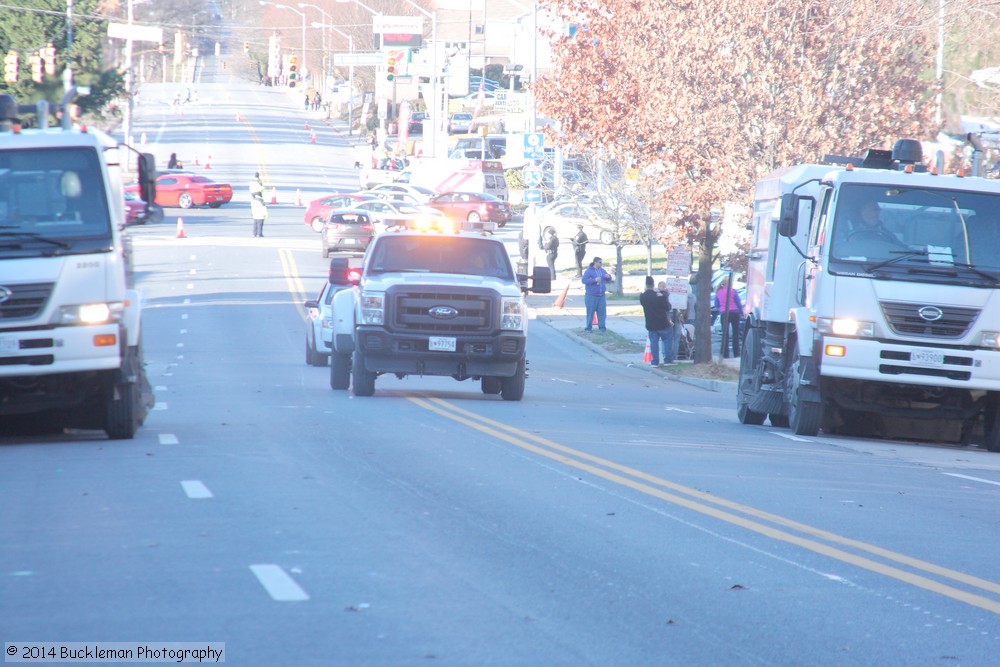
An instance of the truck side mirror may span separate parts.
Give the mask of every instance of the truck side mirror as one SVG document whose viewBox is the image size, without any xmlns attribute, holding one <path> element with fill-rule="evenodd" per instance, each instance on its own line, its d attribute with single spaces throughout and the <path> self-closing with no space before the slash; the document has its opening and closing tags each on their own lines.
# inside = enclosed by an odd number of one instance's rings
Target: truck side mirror
<svg viewBox="0 0 1000 667">
<path fill-rule="evenodd" d="M 156 193 L 156 176 L 155 157 L 149 153 L 141 153 L 138 158 L 138 180 L 140 191 L 140 197 L 151 206 L 155 199 Z"/>
<path fill-rule="evenodd" d="M 536 266 L 533 270 L 531 277 L 531 282 L 530 291 L 535 293 L 546 294 L 551 292 L 552 275 L 548 267 Z M 523 286 L 526 281 L 520 281 Z"/>
<path fill-rule="evenodd" d="M 361 271 L 359 268 L 350 266 L 350 258 L 346 257 L 331 257 L 328 279 L 330 284 L 339 286 L 348 285 L 357 285 L 360 281 L 360 275 Z"/>
<path fill-rule="evenodd" d="M 782 194 L 780 206 L 780 216 L 778 224 L 778 234 L 785 237 L 795 237 L 797 230 L 800 196 L 790 193 Z"/>
</svg>

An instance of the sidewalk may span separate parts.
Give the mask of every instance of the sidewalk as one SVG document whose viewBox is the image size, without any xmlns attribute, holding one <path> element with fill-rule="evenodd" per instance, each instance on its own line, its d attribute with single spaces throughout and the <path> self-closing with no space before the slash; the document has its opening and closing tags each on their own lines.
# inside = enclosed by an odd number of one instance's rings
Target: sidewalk
<svg viewBox="0 0 1000 667">
<path fill-rule="evenodd" d="M 614 353 L 586 339 L 587 334 L 577 333 L 583 328 L 586 312 L 584 303 L 583 286 L 578 281 L 570 280 L 568 293 L 562 309 L 554 305 L 568 282 L 564 278 L 553 282 L 552 293 L 545 295 L 528 295 L 527 302 L 536 319 L 555 329 L 576 343 L 601 355 L 609 361 L 637 368 L 670 379 L 703 388 L 711 391 L 735 393 L 737 383 L 719 380 L 675 375 L 663 369 L 652 367 L 642 360 L 643 353 Z M 648 339 L 641 307 L 638 302 L 638 292 L 644 280 L 644 276 L 627 276 L 624 285 L 625 293 L 635 293 L 637 299 L 621 301 L 609 300 L 607 311 L 607 329 L 644 347 Z M 739 369 L 739 359 L 728 358 L 723 360 L 725 365 Z M 677 364 L 690 364 L 690 361 L 678 361 Z"/>
</svg>

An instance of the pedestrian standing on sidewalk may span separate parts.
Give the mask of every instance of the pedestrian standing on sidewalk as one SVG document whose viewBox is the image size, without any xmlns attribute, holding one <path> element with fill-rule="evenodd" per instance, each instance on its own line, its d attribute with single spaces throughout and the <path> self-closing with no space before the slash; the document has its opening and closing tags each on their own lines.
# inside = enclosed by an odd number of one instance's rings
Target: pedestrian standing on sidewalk
<svg viewBox="0 0 1000 667">
<path fill-rule="evenodd" d="M 645 282 L 646 289 L 640 296 L 640 303 L 642 307 L 652 356 L 651 365 L 655 367 L 661 365 L 661 351 L 663 365 L 673 363 L 673 324 L 671 320 L 669 300 L 665 295 L 654 288 L 654 280 L 651 276 L 647 276 Z"/>
<path fill-rule="evenodd" d="M 732 356 L 737 359 L 740 355 L 740 342 L 739 338 L 740 328 L 743 312 L 743 305 L 737 292 L 727 282 L 721 284 L 716 293 L 715 300 L 719 313 L 720 321 L 725 340 L 725 333 L 728 327 L 731 342 Z M 724 346 L 720 351 L 724 358 L 729 357 Z"/>
<path fill-rule="evenodd" d="M 589 240 L 583 228 L 583 224 L 577 224 L 578 232 L 572 239 L 572 244 L 574 249 L 577 271 L 576 278 L 582 278 L 583 266 L 583 262 L 586 252 L 586 246 Z"/>
<path fill-rule="evenodd" d="M 549 229 L 543 247 L 546 253 L 546 259 L 553 281 L 556 277 L 556 271 L 555 264 L 558 254 L 559 240 L 554 229 Z"/>
<path fill-rule="evenodd" d="M 598 327 L 601 332 L 606 331 L 606 303 L 607 283 L 614 281 L 614 277 L 602 268 L 602 258 L 594 257 L 592 262 L 584 272 L 582 278 L 585 289 L 586 320 L 584 331 L 590 333 L 596 313 Z"/>
</svg>

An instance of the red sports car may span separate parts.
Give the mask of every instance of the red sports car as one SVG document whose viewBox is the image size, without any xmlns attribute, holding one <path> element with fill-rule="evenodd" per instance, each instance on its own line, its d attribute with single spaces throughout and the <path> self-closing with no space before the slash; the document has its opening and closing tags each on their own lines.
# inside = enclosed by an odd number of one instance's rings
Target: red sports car
<svg viewBox="0 0 1000 667">
<path fill-rule="evenodd" d="M 218 183 L 207 177 L 190 173 L 166 173 L 158 176 L 156 180 L 156 192 L 155 203 L 161 206 L 187 208 L 206 205 L 215 209 L 232 200 L 233 194 L 232 187 L 228 184 Z M 126 191 L 138 192 L 138 185 L 134 184 L 127 187 Z"/>
<path fill-rule="evenodd" d="M 340 208 L 351 208 L 355 203 L 376 198 L 374 196 L 364 193 L 334 193 L 314 200 L 309 203 L 304 215 L 304 223 L 311 226 L 313 230 L 318 232 L 323 231 L 325 223 L 331 211 Z"/>
</svg>

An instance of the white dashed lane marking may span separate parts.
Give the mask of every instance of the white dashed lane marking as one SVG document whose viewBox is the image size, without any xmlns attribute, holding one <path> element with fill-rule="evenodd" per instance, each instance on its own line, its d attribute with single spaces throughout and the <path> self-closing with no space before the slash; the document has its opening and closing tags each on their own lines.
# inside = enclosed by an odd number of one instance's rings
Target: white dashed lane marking
<svg viewBox="0 0 1000 667">
<path fill-rule="evenodd" d="M 275 601 L 304 601 L 309 599 L 308 595 L 280 566 L 271 564 L 250 565 L 250 569 L 267 592 Z"/>
<path fill-rule="evenodd" d="M 179 440 L 175 435 L 171 434 L 164 433 L 158 435 L 159 445 L 175 445 L 179 444 Z"/>
<path fill-rule="evenodd" d="M 188 480 L 180 482 L 187 496 L 192 499 L 201 499 L 212 498 L 213 494 L 211 492 L 201 481 L 195 480 Z"/>
</svg>

